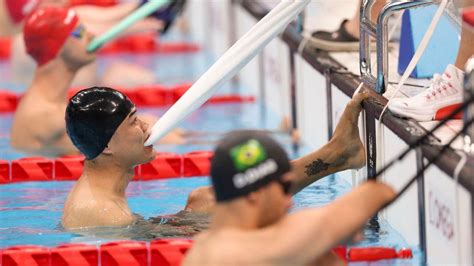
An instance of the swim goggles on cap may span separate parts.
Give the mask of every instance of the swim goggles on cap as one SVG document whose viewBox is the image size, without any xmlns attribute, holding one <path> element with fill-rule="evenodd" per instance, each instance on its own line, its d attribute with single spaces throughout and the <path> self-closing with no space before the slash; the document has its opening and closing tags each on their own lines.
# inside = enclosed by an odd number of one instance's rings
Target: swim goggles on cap
<svg viewBox="0 0 474 266">
<path fill-rule="evenodd" d="M 75 37 L 73 38 L 82 39 L 85 35 L 86 31 L 85 28 L 83 24 L 80 24 L 79 26 L 74 29 L 71 33 L 71 36 Z"/>
</svg>

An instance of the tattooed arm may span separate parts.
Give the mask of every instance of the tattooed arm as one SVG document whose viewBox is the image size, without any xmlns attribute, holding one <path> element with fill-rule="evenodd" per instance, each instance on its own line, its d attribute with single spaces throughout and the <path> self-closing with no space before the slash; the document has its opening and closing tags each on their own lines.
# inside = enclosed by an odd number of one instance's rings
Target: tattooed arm
<svg viewBox="0 0 474 266">
<path fill-rule="evenodd" d="M 339 147 L 330 142 L 317 151 L 292 161 L 293 172 L 296 174 L 296 178 L 292 192 L 295 194 L 307 186 L 323 177 L 327 176 L 346 169 L 350 168 L 347 163 L 347 157 L 343 155 L 344 151 L 336 151 Z"/>
<path fill-rule="evenodd" d="M 347 105 L 343 113 L 335 130 L 333 137 L 328 143 L 318 150 L 300 158 L 292 161 L 293 170 L 296 175 L 295 185 L 293 191 L 295 194 L 307 186 L 323 177 L 330 175 L 343 170 L 363 167 L 365 163 L 365 149 L 360 139 L 358 127 L 358 118 L 362 109 L 361 102 L 368 97 L 368 92 L 361 92 L 355 96 Z"/>
</svg>

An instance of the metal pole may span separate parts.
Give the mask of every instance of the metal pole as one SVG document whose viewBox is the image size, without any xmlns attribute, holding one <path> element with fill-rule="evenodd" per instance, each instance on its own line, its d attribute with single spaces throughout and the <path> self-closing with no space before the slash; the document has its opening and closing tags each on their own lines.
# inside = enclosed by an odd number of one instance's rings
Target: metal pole
<svg viewBox="0 0 474 266">
<path fill-rule="evenodd" d="M 290 91 L 291 103 L 290 101 L 291 107 L 291 112 L 292 132 L 293 132 L 298 129 L 297 116 L 297 94 L 296 81 L 295 60 L 295 51 L 291 48 L 289 53 L 290 59 Z M 298 152 L 298 147 L 297 143 L 293 143 L 293 152 L 296 153 Z"/>
<path fill-rule="evenodd" d="M 291 106 L 291 113 L 292 129 L 292 133 L 296 131 L 298 127 L 297 118 L 298 118 L 297 113 L 297 92 L 295 62 L 296 51 L 294 49 L 290 49 L 290 84 Z M 305 12 L 304 10 L 297 18 L 297 29 L 299 33 L 303 32 Z M 293 143 L 293 152 L 297 154 L 299 147 L 298 143 Z"/>
<path fill-rule="evenodd" d="M 230 46 L 234 44 L 237 40 L 237 31 L 236 12 L 236 8 L 239 1 L 240 0 L 231 0 L 229 6 L 228 14 L 229 16 L 229 44 Z M 239 92 L 240 86 L 240 82 L 239 75 L 235 75 L 231 80 L 232 87 L 234 91 L 235 92 Z"/>
<path fill-rule="evenodd" d="M 465 74 L 464 83 L 464 98 L 467 99 L 473 95 L 474 95 L 474 57 L 471 57 L 468 61 Z M 464 138 L 465 150 L 467 153 L 474 154 L 474 125 L 471 125 L 467 130 Z M 474 117 L 474 104 L 470 104 L 465 110 L 463 118 L 465 123 Z"/>
<path fill-rule="evenodd" d="M 377 169 L 377 151 L 376 144 L 377 146 L 376 139 L 376 117 L 371 112 L 365 112 L 366 118 L 366 139 L 367 147 L 366 145 L 367 163 L 366 165 L 367 169 L 367 179 L 372 180 L 376 179 Z M 369 225 L 375 232 L 379 233 L 380 225 L 378 221 L 378 215 L 377 214 L 369 220 Z"/>
<path fill-rule="evenodd" d="M 332 92 L 331 71 L 330 67 L 329 69 L 326 69 L 324 73 L 326 81 L 326 94 L 327 110 L 328 136 L 328 141 L 332 138 L 333 132 L 333 113 Z"/>
<path fill-rule="evenodd" d="M 426 241 L 426 219 L 425 221 L 426 213 L 425 195 L 424 182 L 424 174 L 422 174 L 417 180 L 418 203 L 419 211 L 418 216 L 419 214 L 419 233 L 420 249 L 423 255 L 422 260 L 426 263 L 427 256 Z M 417 170 L 424 168 L 423 155 L 421 149 L 417 147 L 416 152 L 416 158 Z"/>
<path fill-rule="evenodd" d="M 262 53 L 258 55 L 258 59 L 259 79 L 259 84 L 260 100 L 259 102 L 260 108 L 261 119 L 262 125 L 266 119 L 266 88 L 265 75 L 266 77 L 265 68 L 265 60 L 264 53 L 262 50 Z"/>
</svg>

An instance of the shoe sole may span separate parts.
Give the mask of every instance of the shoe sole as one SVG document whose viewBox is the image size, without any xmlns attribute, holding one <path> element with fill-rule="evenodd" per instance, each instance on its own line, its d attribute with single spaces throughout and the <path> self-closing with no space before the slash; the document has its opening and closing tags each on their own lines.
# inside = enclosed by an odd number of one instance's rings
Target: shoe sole
<svg viewBox="0 0 474 266">
<path fill-rule="evenodd" d="M 403 118 L 411 118 L 417 121 L 422 122 L 437 120 L 442 120 L 446 117 L 450 115 L 457 107 L 458 109 L 461 104 L 452 104 L 439 109 L 432 113 L 428 113 L 427 114 L 425 110 L 421 111 L 425 113 L 417 112 L 414 110 L 408 110 L 405 108 L 399 108 L 395 106 L 390 106 L 389 109 L 395 116 Z M 462 119 L 462 112 L 455 115 L 452 119 Z"/>
<path fill-rule="evenodd" d="M 428 121 L 432 121 L 435 114 L 431 113 L 426 114 L 426 110 L 422 110 L 425 112 L 423 113 L 417 112 L 413 110 L 408 110 L 405 108 L 399 108 L 395 106 L 389 106 L 389 109 L 395 116 L 403 118 L 411 118 L 417 121 L 423 122 Z"/>
</svg>

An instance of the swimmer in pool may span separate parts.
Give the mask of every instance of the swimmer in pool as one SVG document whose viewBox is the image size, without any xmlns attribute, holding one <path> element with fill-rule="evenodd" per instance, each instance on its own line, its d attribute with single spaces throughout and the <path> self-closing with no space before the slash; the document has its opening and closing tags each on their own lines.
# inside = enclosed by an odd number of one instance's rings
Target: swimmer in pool
<svg viewBox="0 0 474 266">
<path fill-rule="evenodd" d="M 76 73 L 80 68 L 95 60 L 96 54 L 86 52 L 86 48 L 93 36 L 84 29 L 74 11 L 66 8 L 52 7 L 45 7 L 36 10 L 26 18 L 24 28 L 24 38 L 27 53 L 35 60 L 37 66 L 32 83 L 23 96 L 14 115 L 11 136 L 11 143 L 13 147 L 24 152 L 41 155 L 57 156 L 77 153 L 66 133 L 63 113 L 67 104 L 67 92 Z"/>
<path fill-rule="evenodd" d="M 83 173 L 71 191 L 65 204 L 62 220 L 62 225 L 67 229 L 90 227 L 113 227 L 130 225 L 137 221 L 137 216 L 132 213 L 128 206 L 125 192 L 129 182 L 133 178 L 135 166 L 151 161 L 156 157 L 152 146 L 144 147 L 143 144 L 150 134 L 149 125 L 139 117 L 135 106 L 125 95 L 115 90 L 104 87 L 94 87 L 79 92 L 72 97 L 66 110 L 66 123 L 67 133 L 76 147 L 86 157 Z M 214 201 L 208 187 L 195 189 L 189 196 L 185 211 L 206 212 L 209 208 L 208 204 Z"/>
<path fill-rule="evenodd" d="M 66 110 L 66 123 L 67 131 L 74 144 L 86 157 L 83 174 L 73 188 L 69 195 L 65 204 L 62 220 L 63 226 L 68 229 L 87 227 L 108 226 L 125 226 L 134 223 L 137 218 L 128 207 L 125 191 L 129 182 L 133 178 L 135 166 L 152 160 L 155 155 L 152 148 L 142 146 L 150 134 L 149 125 L 136 116 L 136 109 L 132 102 L 123 94 L 110 88 L 100 88 L 94 87 L 80 92 L 71 99 Z M 295 178 L 291 193 L 294 194 L 315 181 L 323 177 L 342 170 L 359 168 L 365 165 L 365 155 L 364 148 L 360 140 L 357 123 L 362 101 L 367 98 L 368 94 L 364 92 L 357 95 L 348 104 L 335 130 L 333 139 L 318 150 L 291 162 Z M 190 192 L 184 211 L 190 213 L 210 213 L 215 205 L 214 195 L 210 187 L 203 187 Z"/>
<path fill-rule="evenodd" d="M 11 144 L 16 149 L 30 154 L 51 156 L 53 157 L 78 153 L 66 133 L 64 118 L 64 111 L 68 102 L 67 93 L 76 74 L 82 67 L 94 61 L 97 56 L 93 53 L 89 53 L 85 50 L 93 37 L 86 29 L 77 16 L 74 10 L 66 8 L 51 6 L 37 9 L 26 18 L 24 28 L 24 39 L 27 53 L 34 59 L 37 65 L 32 83 L 23 96 L 14 115 L 11 136 Z M 167 141 L 175 143 L 182 141 L 181 132 L 177 131 L 170 134 Z M 151 122 L 156 118 L 147 118 Z"/>
<path fill-rule="evenodd" d="M 253 131 L 237 131 L 227 135 L 217 147 L 211 166 L 211 178 L 217 203 L 214 208 L 210 228 L 194 238 L 194 243 L 182 265 L 346 265 L 343 261 L 331 252 L 332 248 L 350 238 L 361 229 L 372 216 L 395 196 L 393 189 L 384 184 L 373 181 L 366 182 L 327 206 L 297 211 L 291 214 L 287 213 L 292 204 L 291 193 L 294 184 L 298 182 L 297 174 L 289 161 L 285 152 L 277 143 L 264 133 Z"/>
<path fill-rule="evenodd" d="M 150 68 L 134 62 L 117 59 L 113 64 L 109 65 L 99 74 L 97 62 L 93 62 L 83 67 L 76 73 L 71 86 L 76 87 L 88 87 L 92 84 L 98 85 L 129 87 L 133 87 L 156 83 L 158 78 Z M 97 36 L 102 34 L 137 9 L 140 3 L 134 2 L 124 2 L 113 6 L 103 7 L 92 5 L 75 5 L 71 7 L 77 14 L 87 31 Z M 31 84 L 35 68 L 35 63 L 26 52 L 22 34 L 18 34 L 12 38 L 11 58 L 10 59 L 12 71 L 12 80 L 17 84 L 26 86 Z M 163 16 L 171 12 L 164 12 L 169 8 L 159 11 L 155 17 L 149 17 L 138 21 L 118 35 L 121 36 L 139 34 L 148 32 L 154 34 L 158 31 L 162 31 L 165 26 L 173 22 L 175 17 Z M 60 0 L 41 0 L 40 8 L 50 5 L 61 6 L 66 6 L 74 1 Z M 13 2 L 18 0 L 7 0 Z"/>
</svg>

